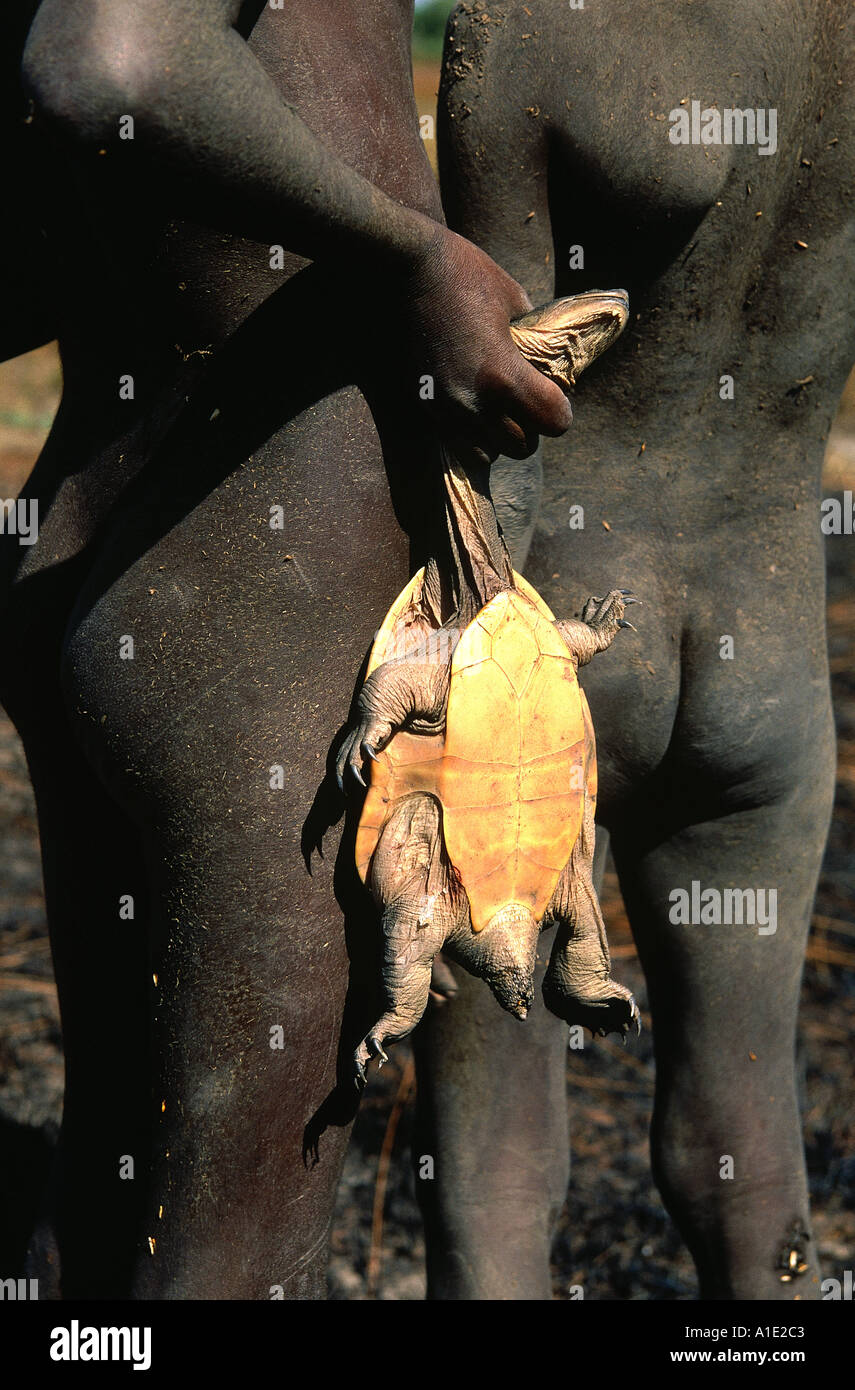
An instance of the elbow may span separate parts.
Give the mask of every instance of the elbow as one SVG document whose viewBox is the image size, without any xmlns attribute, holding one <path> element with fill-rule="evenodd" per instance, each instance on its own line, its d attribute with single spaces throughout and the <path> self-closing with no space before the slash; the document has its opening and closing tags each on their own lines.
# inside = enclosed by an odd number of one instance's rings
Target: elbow
<svg viewBox="0 0 855 1390">
<path fill-rule="evenodd" d="M 150 63 L 144 54 L 130 51 L 130 46 L 115 37 L 109 42 L 100 41 L 98 36 L 67 32 L 59 19 L 40 24 L 37 18 L 30 32 L 22 59 L 21 76 L 24 95 L 32 104 L 33 114 L 59 138 L 84 146 L 101 145 L 118 134 L 120 119 L 127 114 L 142 115 L 150 98 L 152 80 Z"/>
</svg>

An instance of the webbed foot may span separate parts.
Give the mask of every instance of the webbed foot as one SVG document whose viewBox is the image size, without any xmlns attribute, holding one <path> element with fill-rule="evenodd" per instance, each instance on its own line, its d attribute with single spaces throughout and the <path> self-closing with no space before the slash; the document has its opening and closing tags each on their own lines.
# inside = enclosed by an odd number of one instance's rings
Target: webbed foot
<svg viewBox="0 0 855 1390">
<path fill-rule="evenodd" d="M 637 1036 L 641 1030 L 640 1012 L 632 994 L 628 989 L 610 978 L 606 978 L 590 989 L 568 989 L 549 971 L 543 985 L 543 995 L 547 1008 L 570 1026 L 581 1026 L 590 1029 L 592 1036 L 606 1036 L 612 1032 L 620 1033 L 623 1042 L 634 1026 Z"/>
</svg>

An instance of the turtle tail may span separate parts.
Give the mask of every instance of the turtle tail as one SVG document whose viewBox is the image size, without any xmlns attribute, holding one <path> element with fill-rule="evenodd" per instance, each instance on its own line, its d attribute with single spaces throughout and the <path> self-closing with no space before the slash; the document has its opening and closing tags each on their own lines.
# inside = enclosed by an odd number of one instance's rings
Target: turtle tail
<svg viewBox="0 0 855 1390">
<path fill-rule="evenodd" d="M 450 936 L 444 948 L 446 954 L 472 974 L 485 980 L 501 1007 L 521 1020 L 525 1019 L 534 997 L 534 972 L 540 927 L 529 909 L 517 902 L 502 907 L 480 933 L 473 932 L 468 921 Z"/>
</svg>

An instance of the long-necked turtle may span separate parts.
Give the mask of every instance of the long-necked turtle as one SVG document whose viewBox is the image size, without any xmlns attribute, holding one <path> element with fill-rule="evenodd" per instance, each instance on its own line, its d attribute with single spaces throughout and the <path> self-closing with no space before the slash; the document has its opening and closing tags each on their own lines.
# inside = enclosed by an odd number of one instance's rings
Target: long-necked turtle
<svg viewBox="0 0 855 1390">
<path fill-rule="evenodd" d="M 587 601 L 580 621 L 557 621 L 535 590 L 513 571 L 497 525 L 484 470 L 465 469 L 447 452 L 444 470 L 447 541 L 401 592 L 376 637 L 357 704 L 358 718 L 338 754 L 339 780 L 349 771 L 360 782 L 366 758 L 372 770 L 356 837 L 357 869 L 383 912 L 385 1011 L 356 1052 L 357 1078 L 372 1053 L 385 1059 L 384 1042 L 398 1040 L 415 1028 L 427 1005 L 434 958 L 439 950 L 487 982 L 502 1007 L 524 1019 L 532 1001 L 536 945 L 540 929 L 557 923 L 558 931 L 543 989 L 546 1005 L 568 1023 L 625 1034 L 639 1015 L 630 991 L 612 980 L 606 935 L 592 878 L 597 758 L 590 713 L 575 672 L 625 628 L 624 605 L 637 601 L 624 589 Z M 619 334 L 627 318 L 626 294 L 593 292 L 552 304 L 511 326 L 518 344 L 529 359 L 565 387 Z"/>
</svg>

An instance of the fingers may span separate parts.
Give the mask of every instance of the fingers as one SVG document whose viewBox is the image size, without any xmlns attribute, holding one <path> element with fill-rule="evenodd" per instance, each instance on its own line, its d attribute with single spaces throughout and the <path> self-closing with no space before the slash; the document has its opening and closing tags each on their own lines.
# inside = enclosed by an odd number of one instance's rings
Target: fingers
<svg viewBox="0 0 855 1390">
<path fill-rule="evenodd" d="M 499 429 L 503 435 L 501 447 L 498 452 L 513 459 L 524 459 L 530 457 L 537 449 L 540 435 L 536 430 L 526 429 L 516 420 L 506 414 L 500 418 Z"/>
<path fill-rule="evenodd" d="M 484 424 L 472 434 L 462 434 L 450 439 L 450 445 L 457 458 L 465 465 L 482 464 L 492 464 L 500 455 L 520 460 L 530 457 L 538 448 L 539 436 L 536 432 L 526 431 L 514 420 L 505 415 L 500 417 L 496 425 Z"/>
<path fill-rule="evenodd" d="M 501 365 L 494 364 L 478 373 L 475 392 L 452 403 L 443 427 L 452 448 L 462 462 L 474 461 L 492 463 L 500 454 L 520 461 L 535 453 L 541 434 L 555 437 L 564 433 L 572 421 L 572 410 L 569 401 L 561 389 L 530 365 L 515 348 L 511 347 L 508 359 Z"/>
<path fill-rule="evenodd" d="M 501 452 L 513 457 L 527 457 L 519 450 L 541 435 L 558 436 L 565 432 L 572 421 L 572 412 L 569 400 L 561 388 L 531 365 L 513 344 L 509 342 L 507 354 L 480 371 L 476 379 L 476 401 L 481 410 L 490 417 L 489 424 L 496 433 Z"/>
<path fill-rule="evenodd" d="M 569 400 L 560 387 L 533 366 L 515 348 L 515 372 L 506 397 L 512 406 L 508 413 L 526 433 L 556 437 L 564 433 L 572 422 L 572 411 Z"/>
<path fill-rule="evenodd" d="M 529 362 L 518 347 L 510 332 L 510 321 L 531 311 L 523 307 L 518 315 L 514 305 L 530 305 L 530 300 L 523 288 L 504 273 L 500 272 L 506 285 L 505 308 L 510 314 L 506 330 L 502 325 L 495 325 L 506 338 L 505 350 L 492 356 L 488 367 L 477 375 L 475 384 L 478 397 L 488 402 L 504 402 L 505 411 L 496 423 L 504 435 L 499 451 L 511 457 L 526 457 L 535 450 L 529 447 L 525 454 L 518 451 L 529 444 L 531 439 L 541 435 L 558 436 L 565 432 L 572 421 L 572 410 L 563 390 Z"/>
<path fill-rule="evenodd" d="M 455 456 L 464 467 L 471 470 L 483 466 L 488 466 L 495 462 L 502 450 L 492 449 L 488 452 L 462 438 L 450 440 L 450 446 Z"/>
<path fill-rule="evenodd" d="M 478 450 L 481 462 L 493 460 L 500 455 L 523 460 L 535 452 L 539 435 L 560 436 L 572 422 L 571 407 L 561 388 L 531 365 L 514 341 L 510 323 L 532 312 L 531 301 L 523 288 L 487 255 L 465 239 L 445 229 L 431 242 L 429 254 L 419 261 L 408 284 L 409 300 L 404 302 L 405 330 L 409 337 L 420 382 L 431 380 L 431 395 L 419 398 L 435 402 L 427 407 L 444 438 L 454 449 Z"/>
</svg>

